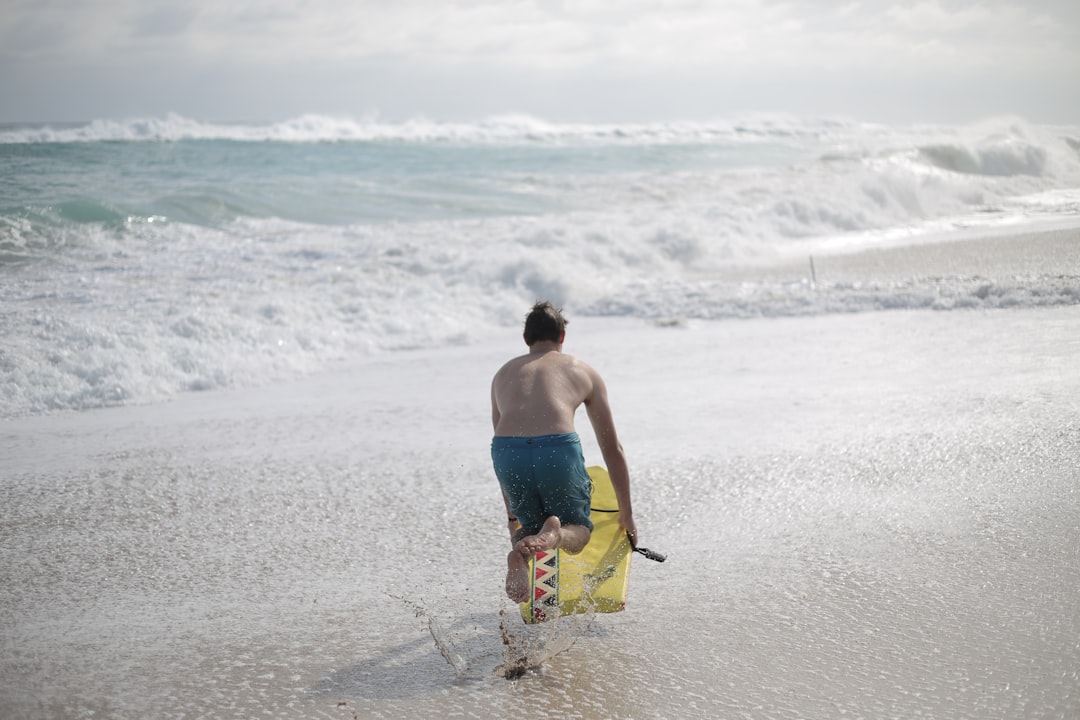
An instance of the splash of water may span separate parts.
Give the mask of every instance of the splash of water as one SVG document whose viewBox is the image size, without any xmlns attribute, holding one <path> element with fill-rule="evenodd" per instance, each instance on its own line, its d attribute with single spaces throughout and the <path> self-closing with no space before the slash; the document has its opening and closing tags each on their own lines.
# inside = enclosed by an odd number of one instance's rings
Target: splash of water
<svg viewBox="0 0 1080 720">
<path fill-rule="evenodd" d="M 595 612 L 563 616 L 543 624 L 525 627 L 513 630 L 509 624 L 507 611 L 504 606 L 500 611 L 500 627 L 505 661 L 494 670 L 495 674 L 508 680 L 518 679 L 528 672 L 538 670 L 545 662 L 573 647 L 577 641 L 591 626 L 596 616 Z"/>
<path fill-rule="evenodd" d="M 494 654 L 502 659 L 492 672 L 497 676 L 509 680 L 517 679 L 529 672 L 535 671 L 552 658 L 569 650 L 592 626 L 596 613 L 592 612 L 563 616 L 541 625 L 517 626 L 510 617 L 518 617 L 516 612 L 512 613 L 504 606 L 499 609 L 499 635 L 502 647 L 500 652 L 490 647 L 488 641 L 481 641 L 476 648 L 469 648 L 470 643 L 476 644 L 476 634 L 465 640 L 439 620 L 420 602 L 394 595 L 423 621 L 441 655 L 453 669 L 459 679 L 468 678 L 480 659 Z"/>
</svg>

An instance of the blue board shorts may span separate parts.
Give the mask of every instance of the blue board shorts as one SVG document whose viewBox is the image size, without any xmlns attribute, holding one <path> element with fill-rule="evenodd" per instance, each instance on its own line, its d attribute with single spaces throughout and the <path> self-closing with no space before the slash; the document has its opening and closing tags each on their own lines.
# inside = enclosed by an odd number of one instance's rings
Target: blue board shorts
<svg viewBox="0 0 1080 720">
<path fill-rule="evenodd" d="M 587 473 L 579 437 L 575 432 L 560 434 L 530 437 L 495 436 L 492 441 L 491 451 L 494 470 L 512 511 L 528 534 L 536 534 L 549 516 L 557 516 L 562 524 L 583 525 L 592 531 L 593 525 L 589 518 L 591 499 L 591 481 Z"/>
</svg>

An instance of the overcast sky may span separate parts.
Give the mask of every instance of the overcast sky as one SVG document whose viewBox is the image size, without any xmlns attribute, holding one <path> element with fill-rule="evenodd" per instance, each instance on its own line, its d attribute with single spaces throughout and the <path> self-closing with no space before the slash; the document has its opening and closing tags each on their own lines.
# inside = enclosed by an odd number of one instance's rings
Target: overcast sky
<svg viewBox="0 0 1080 720">
<path fill-rule="evenodd" d="M 699 120 L 757 112 L 839 115 L 868 120 L 964 122 L 1002 113 L 1035 121 L 1080 123 L 1080 0 L 927 0 L 923 2 L 816 0 L 343 0 L 5 0 L 0 17 L 0 122 L 80 120 L 158 116 L 171 112 L 204 121 L 274 121 L 309 113 L 383 119 L 472 120 L 503 113 L 525 113 L 553 121 Z"/>
</svg>

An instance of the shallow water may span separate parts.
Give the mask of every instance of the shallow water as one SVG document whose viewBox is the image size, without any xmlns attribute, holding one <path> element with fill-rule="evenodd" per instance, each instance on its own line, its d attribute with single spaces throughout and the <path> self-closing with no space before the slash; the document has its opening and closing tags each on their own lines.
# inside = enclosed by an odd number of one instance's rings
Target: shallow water
<svg viewBox="0 0 1080 720">
<path fill-rule="evenodd" d="M 504 543 L 498 495 L 486 458 L 488 368 L 517 348 L 501 344 L 375 360 L 271 391 L 209 393 L 164 404 L 15 420 L 0 426 L 0 463 L 9 468 L 0 515 L 0 706 L 5 717 L 269 717 L 392 718 L 428 715 L 487 718 L 521 711 L 580 718 L 1075 717 L 1080 711 L 1080 544 L 1078 379 L 1071 364 L 1080 345 L 1074 309 L 990 313 L 902 313 L 659 328 L 636 324 L 580 325 L 576 350 L 605 370 L 631 461 L 643 543 L 669 555 L 662 565 L 635 558 L 627 611 L 563 626 L 505 626 L 545 662 L 516 681 L 495 674 L 508 659 L 500 611 L 515 612 L 501 596 Z"/>
</svg>

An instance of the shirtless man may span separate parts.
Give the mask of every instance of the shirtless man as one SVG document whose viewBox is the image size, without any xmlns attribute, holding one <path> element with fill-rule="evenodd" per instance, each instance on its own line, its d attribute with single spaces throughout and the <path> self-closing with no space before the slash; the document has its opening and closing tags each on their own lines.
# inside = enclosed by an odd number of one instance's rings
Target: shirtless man
<svg viewBox="0 0 1080 720">
<path fill-rule="evenodd" d="M 589 540 L 593 526 L 589 519 L 591 487 L 574 421 L 575 410 L 584 403 L 613 484 L 619 507 L 619 523 L 637 545 L 637 534 L 631 503 L 628 464 L 617 435 L 603 379 L 593 368 L 562 350 L 567 322 L 559 309 L 548 302 L 537 302 L 525 320 L 524 339 L 530 352 L 507 362 L 493 377 L 491 393 L 493 427 L 492 458 L 507 509 L 512 548 L 507 557 L 506 593 L 516 603 L 529 599 L 528 557 L 540 551 L 558 547 L 572 554 L 580 552 Z"/>
</svg>

